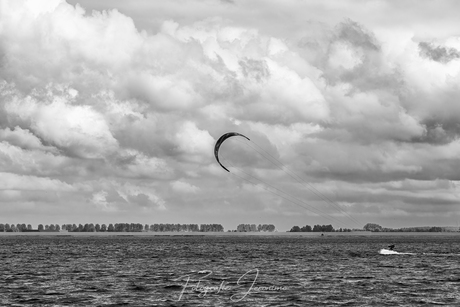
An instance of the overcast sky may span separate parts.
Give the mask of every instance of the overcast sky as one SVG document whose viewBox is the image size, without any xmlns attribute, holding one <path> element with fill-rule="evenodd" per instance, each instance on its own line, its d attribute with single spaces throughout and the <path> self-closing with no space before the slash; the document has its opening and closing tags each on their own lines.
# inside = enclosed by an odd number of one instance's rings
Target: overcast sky
<svg viewBox="0 0 460 307">
<path fill-rule="evenodd" d="M 263 0 L 73 1 L 0 1 L 0 223 L 102 223 L 218 223 L 231 230 L 241 223 L 273 224 L 282 232 L 296 225 L 332 224 L 336 227 L 361 227 L 369 221 L 389 227 L 436 225 L 457 225 L 460 220 L 460 32 L 460 1 L 335 1 Z M 250 137 L 251 143 L 238 136 L 225 141 L 220 152 L 231 173 L 224 171 L 214 159 L 213 148 L 218 137 L 232 130 Z"/>
</svg>

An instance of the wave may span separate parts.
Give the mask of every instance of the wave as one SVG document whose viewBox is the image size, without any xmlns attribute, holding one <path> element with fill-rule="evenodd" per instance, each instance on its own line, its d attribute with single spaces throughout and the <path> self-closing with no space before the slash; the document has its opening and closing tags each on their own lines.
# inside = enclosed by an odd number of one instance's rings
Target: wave
<svg viewBox="0 0 460 307">
<path fill-rule="evenodd" d="M 417 255 L 417 253 L 413 253 L 399 252 L 393 250 L 385 249 L 380 249 L 379 252 L 379 254 L 384 255 Z M 419 255 L 428 256 L 460 256 L 460 254 L 456 253 L 419 253 Z"/>
<path fill-rule="evenodd" d="M 415 253 L 406 253 L 398 252 L 393 250 L 385 249 L 381 249 L 379 252 L 379 254 L 386 255 L 415 255 Z"/>
</svg>

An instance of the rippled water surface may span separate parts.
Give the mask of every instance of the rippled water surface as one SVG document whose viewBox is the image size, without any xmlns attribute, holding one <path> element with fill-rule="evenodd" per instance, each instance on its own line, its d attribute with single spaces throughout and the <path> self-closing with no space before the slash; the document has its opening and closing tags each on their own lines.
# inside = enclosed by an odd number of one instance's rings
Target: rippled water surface
<svg viewBox="0 0 460 307">
<path fill-rule="evenodd" d="M 431 306 L 435 305 L 460 306 L 460 236 L 396 236 L 142 236 L 0 236 L 0 306 L 7 306 L 374 306 Z M 398 251 L 415 253 L 412 255 L 380 255 L 377 251 L 393 242 Z"/>
</svg>

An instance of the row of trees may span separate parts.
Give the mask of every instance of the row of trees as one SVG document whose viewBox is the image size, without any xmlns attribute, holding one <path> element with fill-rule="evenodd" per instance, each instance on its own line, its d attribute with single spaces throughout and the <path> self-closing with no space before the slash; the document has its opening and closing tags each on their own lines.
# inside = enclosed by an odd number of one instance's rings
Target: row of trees
<svg viewBox="0 0 460 307">
<path fill-rule="evenodd" d="M 373 223 L 367 223 L 363 228 L 364 230 L 374 232 L 442 232 L 446 231 L 446 229 L 442 227 L 416 227 L 394 228 L 385 228 L 377 224 Z"/>
<path fill-rule="evenodd" d="M 351 232 L 351 229 L 344 228 L 334 229 L 332 225 L 314 225 L 312 228 L 310 225 L 306 225 L 302 227 L 297 226 L 293 226 L 289 232 Z"/>
<path fill-rule="evenodd" d="M 137 223 L 118 223 L 114 224 L 110 224 L 107 226 L 104 224 L 100 225 L 86 224 L 83 227 L 80 223 L 78 227 L 74 224 L 63 225 L 63 229 L 72 232 L 144 232 L 150 231 L 153 232 L 223 232 L 224 230 L 223 226 L 219 224 L 200 224 L 202 225 L 194 224 L 154 224 L 150 225 L 146 224 L 144 225 Z"/>
<path fill-rule="evenodd" d="M 254 224 L 241 224 L 237 226 L 236 232 L 271 232 L 275 231 L 276 227 L 272 224 L 260 224 L 257 226 Z"/>
<path fill-rule="evenodd" d="M 0 232 L 16 232 L 33 231 L 32 227 L 29 223 L 28 225 L 24 224 L 16 224 L 18 225 L 11 224 L 11 225 L 7 223 L 8 224 L 0 224 Z"/>
<path fill-rule="evenodd" d="M 410 227 L 406 228 L 395 228 L 397 229 L 389 228 L 384 228 L 380 231 L 385 232 L 442 232 L 447 231 L 442 227 Z M 379 230 L 375 230 L 375 232 L 379 232 Z"/>
<path fill-rule="evenodd" d="M 219 224 L 155 224 L 149 225 L 147 224 L 143 225 L 139 223 L 120 223 L 105 225 L 107 224 L 96 224 L 91 223 L 83 225 L 79 223 L 78 227 L 76 224 L 64 224 L 60 226 L 56 224 L 45 225 L 39 224 L 38 229 L 34 230 L 30 224 L 26 226 L 25 224 L 0 224 L 0 232 L 25 232 L 29 231 L 50 232 L 58 232 L 62 230 L 70 232 L 141 232 L 145 231 L 160 232 L 223 232 L 224 230 L 223 226 Z"/>
</svg>

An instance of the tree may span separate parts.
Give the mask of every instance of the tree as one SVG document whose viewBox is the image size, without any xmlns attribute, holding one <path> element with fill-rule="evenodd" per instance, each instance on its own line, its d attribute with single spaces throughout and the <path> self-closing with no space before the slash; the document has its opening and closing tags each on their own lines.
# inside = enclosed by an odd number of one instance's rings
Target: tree
<svg viewBox="0 0 460 307">
<path fill-rule="evenodd" d="M 96 232 L 100 232 L 101 230 L 101 226 L 98 224 L 95 225 L 95 230 Z"/>
<path fill-rule="evenodd" d="M 293 226 L 290 231 L 291 232 L 300 232 L 301 230 L 299 226 Z"/>
<path fill-rule="evenodd" d="M 262 232 L 271 232 L 275 230 L 275 229 L 274 225 L 270 224 L 262 224 L 264 225 L 259 224 L 257 228 L 257 231 Z"/>
<path fill-rule="evenodd" d="M 38 230 L 40 231 L 44 231 L 44 226 L 41 224 L 38 225 Z"/>
<path fill-rule="evenodd" d="M 110 232 L 114 232 L 114 228 L 113 224 L 109 224 L 107 231 Z"/>
<path fill-rule="evenodd" d="M 373 231 L 373 232 L 377 231 L 381 231 L 383 230 L 382 226 L 379 225 L 374 223 L 368 223 L 362 228 L 366 231 Z"/>
<path fill-rule="evenodd" d="M 319 225 L 314 225 L 313 229 L 311 230 L 314 232 L 322 232 L 322 227 Z"/>
<path fill-rule="evenodd" d="M 100 230 L 102 232 L 106 232 L 107 231 L 107 227 L 106 224 L 102 224 Z"/>
<path fill-rule="evenodd" d="M 257 228 L 255 224 L 241 224 L 237 226 L 237 231 L 240 232 L 257 232 Z"/>
<path fill-rule="evenodd" d="M 125 232 L 129 231 L 129 224 L 121 223 L 117 223 L 113 226 L 115 226 L 115 232 Z"/>
</svg>

